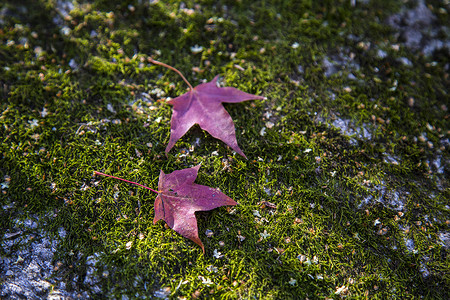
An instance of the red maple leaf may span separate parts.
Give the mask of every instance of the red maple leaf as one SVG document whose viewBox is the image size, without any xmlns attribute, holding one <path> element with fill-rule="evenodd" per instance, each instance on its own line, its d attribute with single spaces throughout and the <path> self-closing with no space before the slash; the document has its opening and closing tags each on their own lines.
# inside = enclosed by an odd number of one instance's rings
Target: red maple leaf
<svg viewBox="0 0 450 300">
<path fill-rule="evenodd" d="M 249 100 L 264 99 L 264 97 L 246 93 L 230 86 L 221 88 L 217 86 L 218 75 L 211 81 L 207 83 L 198 85 L 194 88 L 178 70 L 166 64 L 150 59 L 151 62 L 171 69 L 178 73 L 188 85 L 190 89 L 187 93 L 170 100 L 166 103 L 173 105 L 173 112 L 171 120 L 171 135 L 165 151 L 167 154 L 175 144 L 193 125 L 198 124 L 202 129 L 207 131 L 214 137 L 223 141 L 239 154 L 246 158 L 245 155 L 239 147 L 237 143 L 234 124 L 231 117 L 221 103 L 236 103 Z"/>
<path fill-rule="evenodd" d="M 154 225 L 158 220 L 164 220 L 168 226 L 183 236 L 191 240 L 200 246 L 205 253 L 204 246 L 198 235 L 197 219 L 194 212 L 201 211 L 208 211 L 221 206 L 232 205 L 237 205 L 235 201 L 217 189 L 202 185 L 194 184 L 200 165 L 194 167 L 175 171 L 169 174 L 165 174 L 161 169 L 158 186 L 159 192 L 140 184 L 96 171 L 95 174 L 106 176 L 121 180 L 126 182 L 135 184 L 148 189 L 158 194 L 154 204 L 155 216 L 153 221 Z"/>
<path fill-rule="evenodd" d="M 236 103 L 254 99 L 264 99 L 264 97 L 246 93 L 232 87 L 227 87 L 219 88 L 216 83 L 218 75 L 213 80 L 207 83 L 199 85 L 182 95 L 166 102 L 173 105 L 173 112 L 171 120 L 171 133 L 169 142 L 165 151 L 167 154 L 174 145 L 194 124 L 198 124 L 202 129 L 207 131 L 214 137 L 223 141 L 235 151 L 244 157 L 246 157 L 239 147 L 237 143 L 234 124 L 231 117 L 222 105 L 223 102 L 230 103 Z"/>
<path fill-rule="evenodd" d="M 195 212 L 200 211 L 208 211 L 221 206 L 232 205 L 238 204 L 234 200 L 218 190 L 207 186 L 196 184 L 194 182 L 197 176 L 200 165 L 191 168 L 179 170 L 166 174 L 161 170 L 158 187 L 159 193 L 154 204 L 155 214 L 154 223 L 161 219 L 165 221 L 168 226 L 183 236 L 190 239 L 196 243 L 204 250 L 204 246 L 198 236 L 197 219 L 196 221 Z"/>
</svg>

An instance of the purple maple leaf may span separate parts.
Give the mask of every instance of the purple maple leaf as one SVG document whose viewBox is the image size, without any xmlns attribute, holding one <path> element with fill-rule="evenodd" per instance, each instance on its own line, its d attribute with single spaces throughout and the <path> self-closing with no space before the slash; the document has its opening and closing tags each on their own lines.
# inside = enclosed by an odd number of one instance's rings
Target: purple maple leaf
<svg viewBox="0 0 450 300">
<path fill-rule="evenodd" d="M 205 253 L 204 246 L 198 235 L 197 219 L 194 212 L 201 211 L 208 211 L 221 206 L 232 205 L 237 205 L 237 202 L 218 190 L 207 186 L 196 184 L 194 182 L 197 176 L 200 165 L 194 167 L 175 171 L 169 174 L 165 174 L 161 169 L 158 186 L 158 191 L 141 184 L 97 171 L 93 174 L 110 177 L 116 179 L 140 186 L 158 194 L 155 200 L 154 206 L 155 216 L 153 221 L 154 225 L 158 220 L 164 220 L 170 228 L 199 245 Z"/>
<path fill-rule="evenodd" d="M 201 211 L 208 211 L 221 206 L 238 204 L 234 200 L 218 190 L 207 186 L 196 184 L 194 182 L 197 176 L 200 165 L 191 168 L 175 171 L 169 174 L 165 174 L 161 169 L 159 180 L 158 189 L 158 195 L 154 203 L 155 216 L 153 222 L 154 224 L 159 220 L 164 220 L 170 228 L 187 238 L 198 244 L 204 252 L 204 246 L 199 237 L 196 217 L 194 212 Z"/>
<path fill-rule="evenodd" d="M 239 147 L 237 143 L 234 124 L 231 117 L 222 105 L 223 102 L 230 103 L 235 103 L 257 99 L 264 99 L 264 97 L 246 93 L 232 87 L 225 87 L 221 88 L 216 85 L 218 75 L 213 80 L 207 83 L 198 85 L 185 94 L 170 100 L 166 103 L 173 105 L 173 112 L 171 120 L 171 135 L 165 152 L 168 153 L 177 141 L 195 124 L 199 124 L 200 127 L 208 132 L 214 137 L 223 141 L 235 151 L 244 157 L 246 157 Z"/>
</svg>

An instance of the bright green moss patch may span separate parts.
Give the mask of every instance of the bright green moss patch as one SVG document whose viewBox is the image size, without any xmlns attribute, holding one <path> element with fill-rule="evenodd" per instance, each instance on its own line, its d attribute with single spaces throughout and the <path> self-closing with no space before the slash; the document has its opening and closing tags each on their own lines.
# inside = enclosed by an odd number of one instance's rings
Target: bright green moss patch
<svg viewBox="0 0 450 300">
<path fill-rule="evenodd" d="M 448 56 L 442 48 L 429 58 L 415 53 L 397 41 L 393 29 L 379 21 L 398 11 L 404 2 L 377 1 L 352 7 L 349 1 L 283 1 L 135 1 L 129 5 L 119 1 L 79 1 L 68 10 L 63 1 L 29 1 L 28 5 L 0 4 L 0 113 L 1 245 L 0 256 L 15 258 L 23 245 L 11 244 L 9 234 L 18 231 L 20 221 L 35 217 L 48 236 L 61 240 L 51 262 L 57 267 L 49 280 L 66 283 L 66 292 L 83 293 L 83 297 L 146 297 L 239 299 L 366 298 L 445 298 L 449 284 L 449 187 Z M 149 57 L 171 64 L 184 73 L 193 86 L 222 74 L 225 84 L 268 99 L 225 105 L 235 123 L 238 142 L 249 160 L 235 154 L 221 142 L 194 126 L 166 156 L 164 150 L 169 139 L 171 107 L 164 102 L 185 92 L 187 87 L 176 73 L 150 63 Z M 216 187 L 237 201 L 240 205 L 198 214 L 199 233 L 207 251 L 204 255 L 199 247 L 159 223 L 153 225 L 153 193 L 112 179 L 93 177 L 94 169 L 156 188 L 160 169 L 167 173 L 202 163 L 196 183 Z M 433 0 L 431 11 L 438 15 L 433 26 L 445 25 L 441 4 Z M 2 293 L 12 277 L 6 276 L 7 269 L 0 267 Z M 61 239 L 61 227 L 67 232 Z"/>
</svg>

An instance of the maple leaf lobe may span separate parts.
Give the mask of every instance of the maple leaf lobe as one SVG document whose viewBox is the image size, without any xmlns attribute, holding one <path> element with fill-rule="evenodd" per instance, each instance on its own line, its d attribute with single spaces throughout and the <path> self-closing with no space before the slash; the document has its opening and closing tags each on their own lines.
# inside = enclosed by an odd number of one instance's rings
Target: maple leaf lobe
<svg viewBox="0 0 450 300">
<path fill-rule="evenodd" d="M 195 216 L 195 212 L 200 211 L 208 211 L 221 206 L 230 205 L 236 205 L 237 203 L 225 194 L 216 189 L 194 183 L 199 169 L 200 165 L 191 168 L 175 171 L 167 175 L 161 170 L 158 187 L 159 192 L 154 204 L 155 214 L 153 224 L 160 220 L 164 220 L 168 226 L 183 236 L 193 241 L 199 245 L 204 252 L 204 246 L 198 235 L 197 220 Z"/>
<path fill-rule="evenodd" d="M 249 100 L 264 99 L 264 97 L 246 93 L 230 86 L 221 88 L 216 85 L 217 80 L 219 76 L 217 76 L 211 81 L 197 86 L 183 95 L 167 101 L 167 103 L 173 105 L 173 112 L 171 120 L 171 135 L 165 151 L 167 154 L 175 144 L 193 125 L 197 124 L 204 130 L 208 132 L 214 137 L 223 141 L 235 151 L 244 157 L 246 157 L 239 147 L 237 143 L 234 124 L 231 117 L 222 105 L 223 102 L 228 103 L 236 103 Z"/>
</svg>

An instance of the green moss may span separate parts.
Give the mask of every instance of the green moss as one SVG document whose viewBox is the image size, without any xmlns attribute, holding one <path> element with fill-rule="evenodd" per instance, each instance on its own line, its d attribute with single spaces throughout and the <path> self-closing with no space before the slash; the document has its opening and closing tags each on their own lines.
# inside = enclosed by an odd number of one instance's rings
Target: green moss
<svg viewBox="0 0 450 300">
<path fill-rule="evenodd" d="M 443 246 L 438 234 L 448 231 L 448 123 L 448 69 L 448 57 L 437 55 L 434 59 L 415 55 L 402 46 L 396 51 L 390 29 L 378 21 L 398 9 L 401 4 L 383 0 L 351 7 L 348 1 L 325 1 L 319 5 L 312 1 L 184 1 L 134 2 L 132 8 L 120 1 L 75 2 L 73 10 L 55 26 L 52 18 L 59 16 L 52 1 L 38 1 L 25 12 L 19 6 L 0 4 L 12 13 L 2 16 L 0 56 L 1 109 L 1 180 L 9 184 L 0 197 L 3 208 L 14 201 L 14 209 L 4 209 L 0 216 L 0 228 L 12 230 L 16 219 L 35 213 L 49 220 L 46 231 L 55 235 L 61 226 L 68 232 L 54 258 L 64 264 L 59 274 L 75 289 L 90 289 L 82 284 L 88 256 L 101 253 L 97 269 L 104 295 L 142 297 L 167 287 L 170 297 L 205 297 L 237 299 L 339 298 L 338 290 L 352 298 L 443 298 L 449 285 L 448 248 Z M 176 73 L 148 63 L 149 56 L 179 68 L 193 85 L 221 73 L 227 84 L 247 92 L 264 95 L 268 100 L 225 105 L 236 125 L 238 142 L 249 160 L 234 154 L 222 143 L 197 128 L 190 130 L 166 157 L 164 151 L 170 132 L 171 107 L 164 103 L 164 97 L 177 97 L 188 88 Z M 200 232 L 207 253 L 160 223 L 152 224 L 154 194 L 115 180 L 91 177 L 95 169 L 156 188 L 160 168 L 166 173 L 202 163 L 197 183 L 219 188 L 240 204 L 230 210 L 223 208 L 198 215 Z M 355 127 L 351 137 L 330 124 L 340 119 Z M 326 61 L 346 59 L 331 76 L 325 76 Z M 203 46 L 203 52 L 194 55 L 189 48 L 195 45 Z M 400 57 L 409 58 L 414 68 L 398 63 Z M 260 206 L 264 200 L 276 204 L 276 210 Z M 386 59 L 377 57 L 377 48 L 388 52 Z M 8 249 L 0 248 L 1 255 L 12 255 Z M 203 233 L 208 229 L 215 233 L 209 238 Z M 360 136 L 364 127 L 371 136 Z M 409 240 L 414 242 L 414 250 L 408 249 Z M 213 257 L 216 249 L 223 257 Z M 69 28 L 67 35 L 59 26 Z M 432 163 L 439 160 L 440 169 Z M 424 265 L 429 275 L 422 274 Z"/>
</svg>

